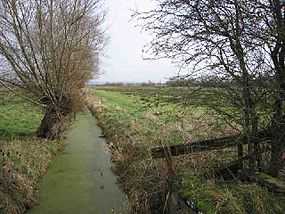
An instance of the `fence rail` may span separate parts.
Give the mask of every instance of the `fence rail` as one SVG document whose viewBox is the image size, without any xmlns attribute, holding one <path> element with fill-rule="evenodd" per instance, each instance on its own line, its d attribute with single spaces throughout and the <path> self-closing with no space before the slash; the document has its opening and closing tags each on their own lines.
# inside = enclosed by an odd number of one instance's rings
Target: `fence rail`
<svg viewBox="0 0 285 214">
<path fill-rule="evenodd" d="M 241 145 L 247 144 L 247 142 L 243 136 L 239 135 L 235 135 L 231 136 L 212 139 L 197 141 L 190 144 L 183 144 L 168 146 L 164 146 L 156 147 L 151 149 L 151 154 L 153 158 L 164 158 L 168 156 L 176 156 L 194 153 L 208 151 L 219 150 L 236 146 Z M 270 133 L 268 130 L 264 130 L 259 132 L 258 133 L 254 138 L 251 138 L 256 142 L 258 143 L 269 142 L 271 138 Z"/>
</svg>

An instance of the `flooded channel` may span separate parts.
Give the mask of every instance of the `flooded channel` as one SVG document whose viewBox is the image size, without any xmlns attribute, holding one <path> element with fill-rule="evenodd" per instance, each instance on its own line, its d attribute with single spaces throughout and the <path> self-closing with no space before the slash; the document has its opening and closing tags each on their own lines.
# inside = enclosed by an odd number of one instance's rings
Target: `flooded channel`
<svg viewBox="0 0 285 214">
<path fill-rule="evenodd" d="M 110 160 L 110 155 L 104 138 L 100 138 L 101 134 L 101 129 L 97 126 L 95 118 L 90 114 L 86 113 L 80 115 L 67 135 L 65 151 L 60 155 L 56 159 L 51 166 L 46 177 L 44 177 L 41 187 L 40 198 L 40 204 L 27 213 L 32 214 L 99 214 L 124 213 L 127 201 L 125 195 L 121 192 L 116 183 L 116 177 L 111 170 L 112 164 Z"/>
</svg>

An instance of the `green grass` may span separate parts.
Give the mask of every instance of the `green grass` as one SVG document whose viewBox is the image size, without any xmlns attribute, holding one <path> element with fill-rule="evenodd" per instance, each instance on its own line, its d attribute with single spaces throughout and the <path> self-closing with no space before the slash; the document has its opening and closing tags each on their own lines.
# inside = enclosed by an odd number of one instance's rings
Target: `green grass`
<svg viewBox="0 0 285 214">
<path fill-rule="evenodd" d="M 37 106 L 32 105 L 24 100 L 18 97 L 14 96 L 9 93 L 0 94 L 0 137 L 11 138 L 21 136 L 31 136 L 35 132 L 39 125 L 42 117 L 42 114 L 40 110 Z"/>
<path fill-rule="evenodd" d="M 182 193 L 188 199 L 195 202 L 198 209 L 204 213 L 211 214 L 219 213 L 222 214 L 234 213 L 235 214 L 280 214 L 284 213 L 285 207 L 285 198 L 280 196 L 275 195 L 271 193 L 259 186 L 255 184 L 246 184 L 231 182 L 233 183 L 222 183 L 218 184 L 216 183 L 203 180 L 196 176 L 190 176 L 192 175 L 184 177 Z"/>
<path fill-rule="evenodd" d="M 0 181 L 1 185 L 0 190 L 0 213 L 5 213 L 9 214 L 18 213 L 24 213 L 29 208 L 33 207 L 37 201 L 37 193 L 40 180 L 45 174 L 52 159 L 62 147 L 61 142 L 51 142 L 41 141 L 37 139 L 29 139 L 24 140 L 0 141 Z"/>
<path fill-rule="evenodd" d="M 102 91 L 96 91 L 96 95 L 103 98 L 107 101 L 107 105 L 112 106 L 124 107 L 124 110 L 131 111 L 138 108 L 139 107 L 139 103 L 136 102 L 139 100 L 134 97 L 126 96 L 119 92 L 115 92 L 109 93 L 111 92 L 104 91 L 100 90 Z"/>
<path fill-rule="evenodd" d="M 118 89 L 106 90 L 101 89 L 93 93 L 102 101 L 103 107 L 97 108 L 97 116 L 108 140 L 114 144 L 114 153 L 113 158 L 119 171 L 120 177 L 132 198 L 136 194 L 140 198 L 140 193 L 150 191 L 159 191 L 163 186 L 163 179 L 165 179 L 165 164 L 159 160 L 151 160 L 148 152 L 150 148 L 163 144 L 176 144 L 185 143 L 190 136 L 194 140 L 204 138 L 223 136 L 234 132 L 226 125 L 212 112 L 204 106 L 194 105 L 187 106 L 160 98 L 153 93 L 147 92 L 141 92 L 145 89 L 138 89 L 137 94 L 135 89 L 127 89 L 132 91 L 126 92 L 126 89 Z M 223 152 L 221 151 L 189 156 L 184 156 L 175 158 L 173 163 L 176 170 L 183 180 L 183 185 L 180 190 L 183 195 L 190 200 L 195 200 L 199 209 L 204 213 L 211 214 L 217 213 L 226 214 L 230 213 L 237 214 L 283 214 L 285 209 L 284 198 L 273 195 L 266 190 L 254 184 L 244 184 L 235 182 L 229 183 L 217 183 L 200 178 L 197 174 L 201 173 L 206 167 L 210 167 L 219 164 L 221 159 L 225 159 L 232 160 L 233 154 L 228 149 Z M 139 151 L 138 148 L 144 148 Z"/>
<path fill-rule="evenodd" d="M 232 125 L 238 128 L 242 126 L 242 122 L 241 118 L 243 113 L 242 108 L 243 108 L 242 103 L 239 102 L 241 94 L 234 95 L 230 92 L 221 88 L 211 88 L 189 87 L 179 87 L 157 86 L 159 87 L 148 86 L 144 87 L 140 86 L 100 86 L 96 87 L 97 91 L 101 90 L 111 92 L 119 92 L 123 94 L 139 97 L 143 98 L 145 100 L 149 100 L 155 103 L 171 103 L 188 108 L 190 106 L 196 109 L 200 108 L 205 109 L 211 109 L 221 120 L 226 121 Z M 266 99 L 260 100 L 257 106 L 257 113 L 259 117 L 259 124 L 261 128 L 266 128 L 270 122 L 270 118 L 268 116 L 270 111 L 272 111 L 272 104 L 266 103 L 271 97 L 267 97 Z"/>
<path fill-rule="evenodd" d="M 155 98 L 160 101 L 165 101 L 169 103 L 173 103 L 186 106 L 192 105 L 198 107 L 204 106 L 208 106 L 209 104 L 214 105 L 221 107 L 225 104 L 228 109 L 229 107 L 229 99 L 225 97 L 224 91 L 220 89 L 212 88 L 185 87 L 174 87 L 162 86 L 156 87 L 148 86 L 144 87 L 140 86 L 130 86 L 112 87 L 100 86 L 95 89 L 100 90 L 114 92 L 118 92 L 129 95 L 140 96 L 148 99 L 149 97 Z"/>
<path fill-rule="evenodd" d="M 163 143 L 171 144 L 184 143 L 190 137 L 192 140 L 211 137 L 223 136 L 225 130 L 231 134 L 231 129 L 224 124 L 223 125 L 217 116 L 206 107 L 190 106 L 184 106 L 163 100 L 160 100 L 156 97 L 148 97 L 132 94 L 128 94 L 118 91 L 109 91 L 99 90 L 95 92 L 96 96 L 100 98 L 107 109 L 108 118 L 107 120 L 117 121 L 121 124 L 117 127 L 124 128 L 126 132 L 134 126 L 141 137 L 146 136 L 154 139 L 148 141 L 154 141 L 163 137 L 164 137 Z"/>
<path fill-rule="evenodd" d="M 40 123 L 42 117 L 42 113 L 38 107 L 33 105 L 18 97 L 11 94 L 6 91 L 0 91 L 0 213 L 12 214 L 15 213 L 23 213 L 29 208 L 35 205 L 37 201 L 37 192 L 40 180 L 47 170 L 49 164 L 54 156 L 63 145 L 59 142 L 53 142 L 43 141 L 33 137 Z"/>
</svg>

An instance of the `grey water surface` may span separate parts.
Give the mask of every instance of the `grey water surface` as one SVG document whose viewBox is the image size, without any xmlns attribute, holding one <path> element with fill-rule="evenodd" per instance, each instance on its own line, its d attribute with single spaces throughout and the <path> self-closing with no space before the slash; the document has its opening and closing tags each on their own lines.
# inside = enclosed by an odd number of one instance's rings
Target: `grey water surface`
<svg viewBox="0 0 285 214">
<path fill-rule="evenodd" d="M 66 142 L 66 147 L 64 152 L 58 156 L 51 166 L 41 185 L 39 206 L 32 209 L 28 214 L 96 214 L 127 213 L 124 211 L 127 203 L 126 197 L 118 187 L 116 183 L 116 177 L 111 170 L 112 165 L 109 152 L 104 138 L 101 138 L 101 129 L 97 126 L 95 118 L 91 114 L 85 113 L 78 116 L 77 120 L 67 135 Z"/>
</svg>

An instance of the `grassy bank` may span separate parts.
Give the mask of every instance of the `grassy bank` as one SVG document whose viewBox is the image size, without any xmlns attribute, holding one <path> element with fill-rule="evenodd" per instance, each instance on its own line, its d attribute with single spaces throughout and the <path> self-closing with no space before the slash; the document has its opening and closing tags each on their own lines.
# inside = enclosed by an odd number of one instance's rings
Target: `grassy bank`
<svg viewBox="0 0 285 214">
<path fill-rule="evenodd" d="M 177 157 L 168 162 L 161 160 L 152 160 L 149 151 L 153 146 L 186 143 L 199 139 L 228 135 L 236 131 L 222 123 L 216 115 L 203 106 L 186 106 L 151 97 L 144 96 L 139 93 L 129 92 L 113 89 L 93 91 L 90 102 L 95 103 L 94 109 L 112 149 L 116 171 L 119 175 L 122 186 L 128 194 L 134 213 L 149 213 L 154 196 L 158 192 L 167 191 L 167 178 L 170 168 L 174 170 L 181 182 L 176 190 L 188 200 L 195 201 L 198 208 L 204 213 L 265 213 L 284 213 L 284 198 L 272 194 L 253 183 L 222 182 L 211 179 L 204 179 L 199 176 L 221 162 L 235 158 L 233 151 L 229 150 Z"/>
<path fill-rule="evenodd" d="M 39 125 L 42 115 L 40 109 L 28 103 L 24 100 L 9 93 L 3 91 L 0 95 L 0 213 L 13 214 L 23 213 L 28 209 L 35 205 L 37 199 L 37 195 L 40 179 L 46 173 L 49 163 L 57 152 L 62 146 L 59 142 L 44 142 L 33 137 L 34 133 Z"/>
<path fill-rule="evenodd" d="M 39 108 L 12 94 L 7 92 L 0 94 L 0 138 L 16 138 L 26 136 L 32 136 L 39 125 L 42 117 L 42 114 Z"/>
</svg>

